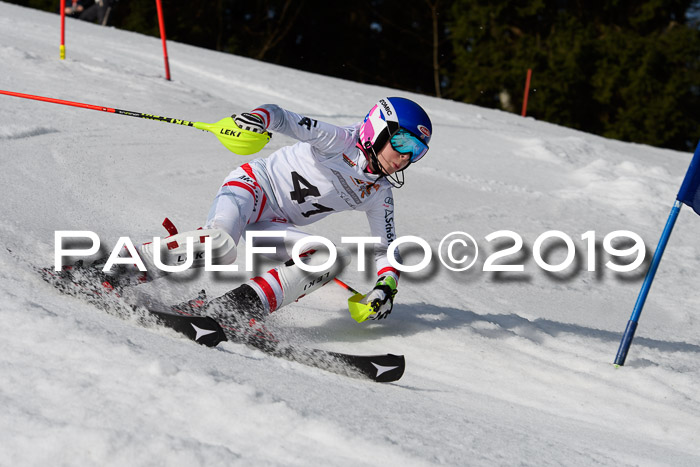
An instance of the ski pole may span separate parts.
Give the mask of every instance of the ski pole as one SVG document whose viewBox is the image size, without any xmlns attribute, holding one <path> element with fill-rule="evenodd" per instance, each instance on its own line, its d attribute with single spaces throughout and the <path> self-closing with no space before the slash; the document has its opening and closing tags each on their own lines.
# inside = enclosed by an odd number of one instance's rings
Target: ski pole
<svg viewBox="0 0 700 467">
<path fill-rule="evenodd" d="M 335 283 L 344 288 L 350 292 L 354 294 L 361 294 L 353 288 L 341 280 L 337 278 L 334 278 Z"/>
<path fill-rule="evenodd" d="M 47 97 L 25 94 L 9 91 L 0 90 L 0 94 L 16 97 L 88 109 L 128 116 L 192 127 L 213 133 L 226 148 L 239 155 L 249 155 L 260 151 L 270 139 L 270 134 L 266 132 L 262 134 L 242 129 L 237 126 L 231 117 L 227 117 L 213 124 L 185 120 L 125 110 L 58 99 Z"/>
</svg>

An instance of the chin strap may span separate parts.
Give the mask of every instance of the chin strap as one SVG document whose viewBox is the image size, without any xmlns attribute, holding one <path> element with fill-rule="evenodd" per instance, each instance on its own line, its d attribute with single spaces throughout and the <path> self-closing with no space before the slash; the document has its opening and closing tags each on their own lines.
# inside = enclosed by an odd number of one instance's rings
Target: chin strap
<svg viewBox="0 0 700 467">
<path fill-rule="evenodd" d="M 404 184 L 405 182 L 404 171 L 408 166 L 408 165 L 403 169 L 401 170 L 396 172 L 390 176 L 386 176 L 387 180 L 391 183 L 394 188 L 401 188 Z"/>
<path fill-rule="evenodd" d="M 405 184 L 404 170 L 410 166 L 410 161 L 407 166 L 391 175 L 387 175 L 382 165 L 378 159 L 376 152 L 370 142 L 366 142 L 364 147 L 359 144 L 357 145 L 363 152 L 370 161 L 370 166 L 373 165 L 379 169 L 379 177 L 377 183 L 381 178 L 385 178 L 394 188 L 399 189 Z"/>
</svg>

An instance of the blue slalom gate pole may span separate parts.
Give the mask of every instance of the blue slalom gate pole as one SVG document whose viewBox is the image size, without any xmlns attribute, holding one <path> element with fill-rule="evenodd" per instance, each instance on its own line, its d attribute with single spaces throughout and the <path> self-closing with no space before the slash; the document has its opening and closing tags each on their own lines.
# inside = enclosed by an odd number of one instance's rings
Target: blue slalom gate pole
<svg viewBox="0 0 700 467">
<path fill-rule="evenodd" d="M 661 259 L 683 203 L 679 200 L 676 200 L 669 216 L 653 257 L 652 261 L 639 294 L 633 311 L 621 340 L 614 364 L 617 366 L 623 366 L 633 339 L 643 307 L 650 289 Z"/>
</svg>

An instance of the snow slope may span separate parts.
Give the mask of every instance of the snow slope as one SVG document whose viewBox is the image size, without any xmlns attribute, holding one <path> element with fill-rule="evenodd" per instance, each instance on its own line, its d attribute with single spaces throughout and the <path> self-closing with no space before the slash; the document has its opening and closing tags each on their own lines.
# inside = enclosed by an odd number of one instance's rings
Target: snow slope
<svg viewBox="0 0 700 467">
<path fill-rule="evenodd" d="M 0 89 L 209 123 L 268 102 L 339 125 L 358 121 L 380 96 L 400 94 L 418 100 L 433 118 L 434 132 L 430 155 L 407 171 L 407 185 L 395 193 L 398 234 L 424 237 L 436 253 L 440 240 L 454 230 L 472 234 L 482 250 L 476 265 L 467 272 L 452 272 L 435 260 L 425 272 L 403 275 L 396 308 L 386 322 L 357 324 L 347 315 L 344 290 L 329 286 L 270 318 L 270 325 L 288 338 L 316 347 L 361 354 L 390 352 L 407 355 L 407 374 L 395 384 L 373 384 L 282 361 L 228 342 L 215 349 L 202 348 L 166 330 L 142 328 L 53 291 L 6 249 L 34 264 L 52 265 L 55 230 L 93 230 L 109 249 L 121 235 L 142 241 L 164 233 L 159 223 L 168 215 L 182 231 L 201 226 L 220 182 L 231 169 L 257 156 L 240 157 L 228 152 L 212 135 L 189 128 L 0 95 L 0 343 L 0 465 L 674 465 L 700 464 L 700 328 L 696 285 L 700 272 L 700 218 L 684 208 L 660 268 L 625 368 L 610 365 L 640 287 L 644 269 L 620 274 L 606 268 L 602 240 L 609 232 L 626 229 L 640 235 L 652 253 L 692 155 L 613 141 L 502 112 L 315 75 L 175 43 L 168 43 L 173 82 L 164 80 L 160 40 L 68 19 L 66 61 L 58 60 L 59 16 L 0 3 Z M 142 286 L 173 304 L 205 288 L 214 296 L 246 280 L 246 273 L 215 275 L 196 273 L 184 281 Z M 546 273 L 533 261 L 534 240 L 549 229 L 567 233 L 576 244 L 575 264 L 560 273 Z M 504 260 L 525 265 L 524 273 L 483 272 L 486 256 L 511 245 L 506 239 L 489 243 L 483 237 L 504 228 L 520 234 L 524 250 Z M 368 235 L 363 213 L 328 217 L 307 229 L 337 242 L 342 235 Z M 359 288 L 371 287 L 373 280 L 354 263 L 342 278 Z M 580 235 L 595 230 L 597 271 L 587 271 L 587 244 Z M 260 155 L 264 156 L 292 141 L 277 134 Z M 549 263 L 562 262 L 565 250 L 551 247 Z M 415 248 L 405 254 L 408 263 L 420 261 Z"/>
</svg>

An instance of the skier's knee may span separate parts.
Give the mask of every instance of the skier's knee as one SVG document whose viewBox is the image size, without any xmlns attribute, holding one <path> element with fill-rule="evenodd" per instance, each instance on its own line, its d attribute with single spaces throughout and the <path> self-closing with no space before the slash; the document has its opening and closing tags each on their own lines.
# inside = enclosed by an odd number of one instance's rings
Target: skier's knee
<svg viewBox="0 0 700 467">
<path fill-rule="evenodd" d="M 211 265 L 225 265 L 233 263 L 237 256 L 236 245 L 231 236 L 223 230 L 214 228 L 185 232 L 161 239 L 158 259 L 161 264 L 167 266 L 182 266 L 189 262 L 187 242 L 192 241 L 192 263 L 190 267 L 205 267 L 207 256 Z M 147 243 L 136 248 L 149 273 L 149 280 L 167 274 L 156 263 L 155 243 Z M 206 242 L 210 242 L 210 247 L 206 247 Z"/>
</svg>

